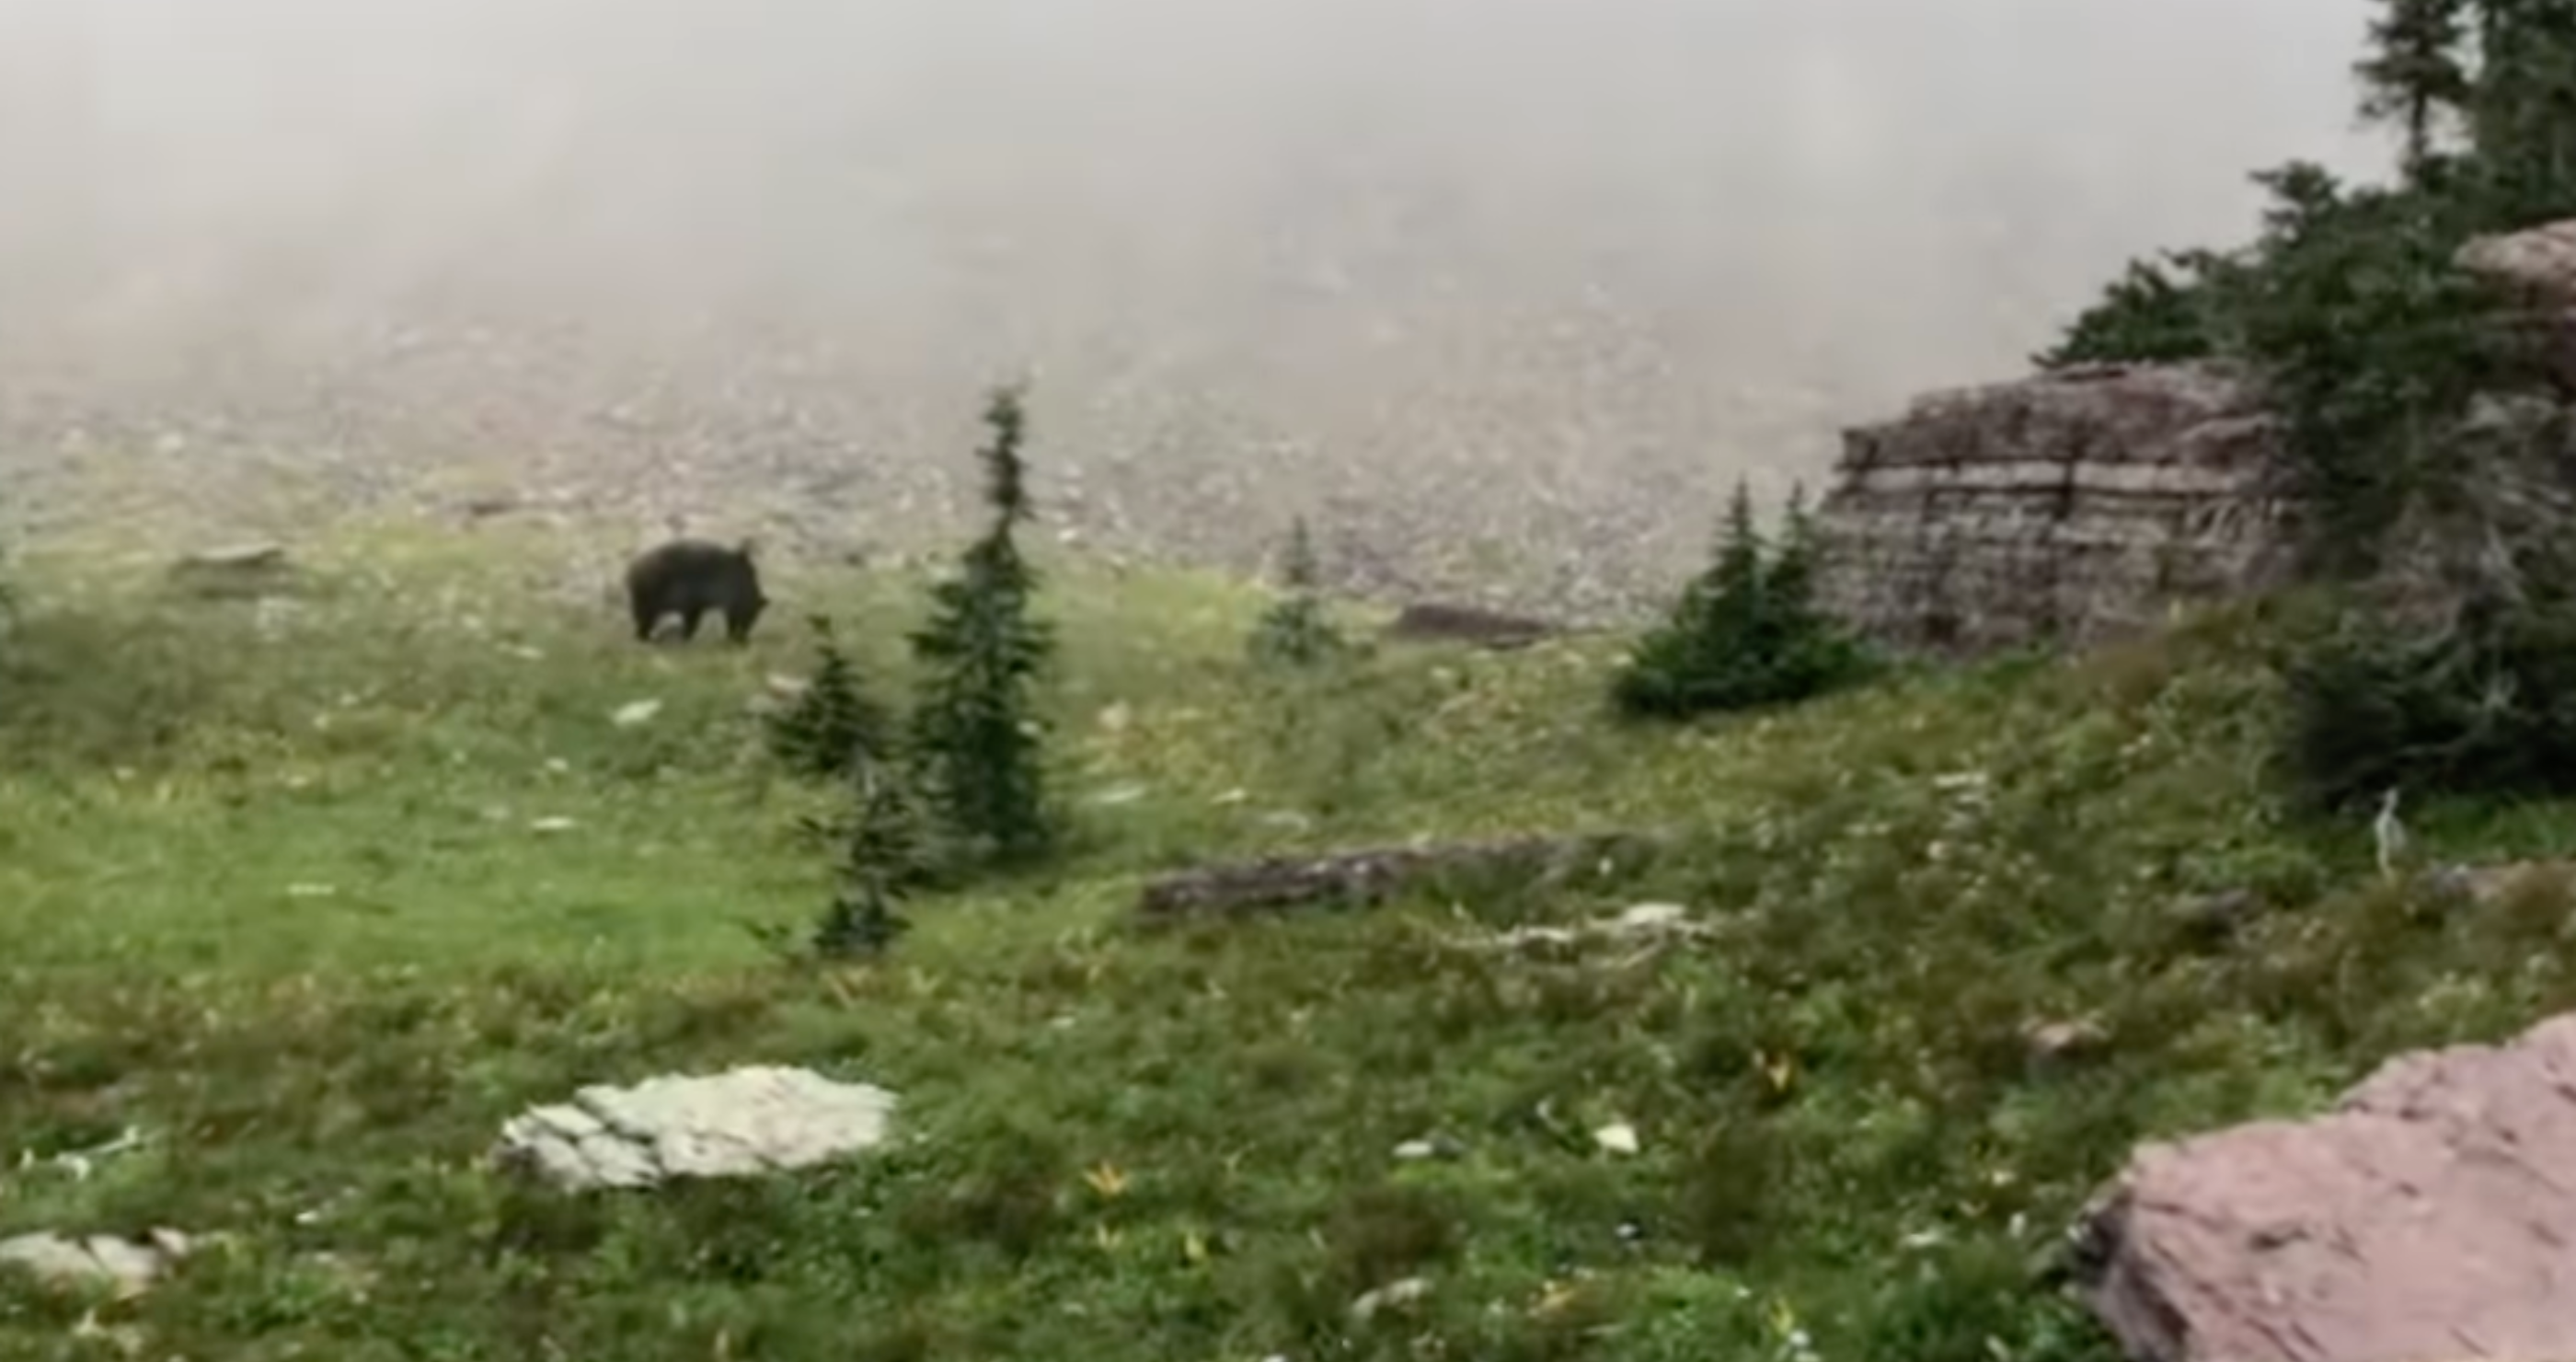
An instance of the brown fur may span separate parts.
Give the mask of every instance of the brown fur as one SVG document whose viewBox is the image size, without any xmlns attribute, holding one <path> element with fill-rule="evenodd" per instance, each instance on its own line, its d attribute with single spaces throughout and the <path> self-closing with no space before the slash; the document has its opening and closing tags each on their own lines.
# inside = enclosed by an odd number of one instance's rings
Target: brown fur
<svg viewBox="0 0 2576 1362">
<path fill-rule="evenodd" d="M 666 543 L 637 556 L 626 569 L 625 582 L 637 640 L 650 643 L 660 622 L 671 613 L 681 616 L 680 640 L 693 640 L 704 615 L 715 611 L 725 617 L 728 642 L 744 644 L 769 601 L 763 592 L 749 541 L 733 549 L 704 541 L 681 539 Z"/>
</svg>

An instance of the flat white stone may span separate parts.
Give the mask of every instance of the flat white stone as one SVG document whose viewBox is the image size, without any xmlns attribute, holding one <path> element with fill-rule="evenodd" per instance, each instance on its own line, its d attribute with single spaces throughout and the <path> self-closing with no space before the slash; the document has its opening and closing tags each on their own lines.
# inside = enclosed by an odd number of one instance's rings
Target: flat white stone
<svg viewBox="0 0 2576 1362">
<path fill-rule="evenodd" d="M 889 1138 L 896 1095 L 874 1085 L 837 1083 L 802 1069 L 754 1065 L 711 1076 L 662 1076 L 628 1088 L 591 1085 L 578 1091 L 570 1103 L 537 1107 L 505 1124 L 496 1157 L 568 1187 L 647 1187 L 673 1178 L 745 1176 L 807 1168 L 874 1147 Z"/>
</svg>

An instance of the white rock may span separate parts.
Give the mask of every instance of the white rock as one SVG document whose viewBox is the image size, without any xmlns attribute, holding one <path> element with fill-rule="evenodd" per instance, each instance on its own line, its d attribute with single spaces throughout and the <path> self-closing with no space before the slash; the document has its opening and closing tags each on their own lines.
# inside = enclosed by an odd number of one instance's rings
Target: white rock
<svg viewBox="0 0 2576 1362">
<path fill-rule="evenodd" d="M 53 1286 L 109 1286 L 123 1296 L 142 1292 L 191 1248 L 188 1237 L 174 1230 L 153 1230 L 151 1244 L 141 1244 L 110 1236 L 91 1236 L 78 1242 L 51 1232 L 32 1233 L 0 1241 L 0 1267 L 14 1266 Z"/>
<path fill-rule="evenodd" d="M 1149 793 L 1148 786 L 1130 781 L 1096 793 L 1090 802 L 1099 807 L 1114 807 L 1137 803 Z"/>
<path fill-rule="evenodd" d="M 505 1165 L 530 1169 L 567 1187 L 646 1187 L 677 1177 L 745 1176 L 807 1167 L 875 1147 L 889 1138 L 895 1095 L 874 1085 L 837 1083 L 802 1069 L 752 1065 L 715 1076 L 663 1076 L 630 1088 L 594 1086 L 581 1089 L 570 1103 L 537 1108 L 506 1123 L 494 1156 Z"/>
<path fill-rule="evenodd" d="M 645 699 L 628 703 L 614 712 L 611 720 L 618 728 L 633 728 L 649 722 L 663 709 L 663 701 L 656 699 Z"/>
<path fill-rule="evenodd" d="M 1432 1159 L 1453 1159 L 1461 1157 L 1467 1152 L 1465 1146 L 1451 1137 L 1437 1134 L 1407 1141 L 1395 1147 L 1392 1156 L 1401 1161 L 1420 1161 Z"/>
<path fill-rule="evenodd" d="M 1665 903 L 1645 903 L 1632 906 L 1622 911 L 1610 925 L 1610 930 L 1625 932 L 1648 932 L 1677 927 L 1687 919 L 1688 911 L 1684 906 Z"/>
<path fill-rule="evenodd" d="M 1366 1293 L 1353 1302 L 1350 1313 L 1355 1321 L 1366 1322 L 1382 1310 L 1419 1301 L 1429 1294 L 1432 1284 L 1425 1278 L 1409 1277 Z"/>
<path fill-rule="evenodd" d="M 1602 1127 L 1594 1132 L 1595 1143 L 1605 1151 L 1620 1155 L 1634 1155 L 1640 1151 L 1641 1145 L 1638 1133 L 1633 1126 L 1625 1122 L 1618 1122 Z"/>
<path fill-rule="evenodd" d="M 256 569 L 277 566 L 286 561 L 287 547 L 273 541 L 257 541 L 219 546 L 185 554 L 180 561 L 184 566 L 211 569 Z"/>
<path fill-rule="evenodd" d="M 554 816 L 541 818 L 532 821 L 529 825 L 532 831 L 551 834 L 569 831 L 578 826 L 577 821 L 568 817 Z"/>
</svg>

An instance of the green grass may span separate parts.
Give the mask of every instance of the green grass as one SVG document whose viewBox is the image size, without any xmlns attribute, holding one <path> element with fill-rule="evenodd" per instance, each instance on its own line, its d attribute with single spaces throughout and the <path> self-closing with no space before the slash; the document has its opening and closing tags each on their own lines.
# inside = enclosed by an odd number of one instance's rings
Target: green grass
<svg viewBox="0 0 2576 1362">
<path fill-rule="evenodd" d="M 1509 655 L 1397 651 L 1302 684 L 1255 678 L 1241 660 L 1262 597 L 1227 581 L 1054 566 L 1046 607 L 1067 641 L 1053 753 L 1077 842 L 1061 867 L 915 908 L 916 928 L 879 967 L 805 972 L 769 959 L 744 923 L 798 924 L 823 903 L 829 857 L 793 830 L 822 797 L 772 772 L 747 707 L 766 673 L 808 666 L 799 612 L 826 605 L 883 694 L 897 695 L 918 582 L 854 574 L 793 579 L 749 652 L 641 650 L 542 539 L 379 530 L 309 549 L 305 613 L 266 639 L 248 602 L 190 602 L 92 552 L 31 560 L 0 703 L 0 1230 L 229 1232 L 143 1299 L 106 1305 L 0 1284 L 0 1357 L 123 1357 L 117 1339 L 73 1332 L 86 1309 L 160 1358 L 909 1358 L 2008 1359 L 2104 1357 L 2107 1346 L 2032 1273 L 2073 1211 L 2139 1139 L 2312 1108 L 2394 1049 L 2502 1035 L 2570 1000 L 2564 902 L 2437 910 L 2375 886 L 2358 829 L 2296 826 L 2263 781 L 2276 696 L 2251 613 L 2108 654 L 1904 676 L 1799 710 L 1678 729 L 1615 726 L 1601 700 L 1617 647 L 1592 641 Z M 504 1118 L 580 1084 L 753 1062 L 804 1064 L 897 1089 L 908 1139 L 876 1158 L 794 1179 L 583 1199 L 516 1187 L 477 1163 Z M 1374 909 L 1145 933 L 1125 919 L 1143 877 L 1196 859 L 1349 843 L 1649 825 L 1691 834 L 1656 862 L 1550 890 L 1478 885 Z M 1460 948 L 1457 937 L 1510 922 L 1572 920 L 1648 899 L 1686 903 L 1720 931 L 1691 949 L 1533 959 Z M 2443 855 L 2566 852 L 2565 809 L 2447 807 L 2416 816 Z M 2176 902 L 2247 885 L 2268 905 L 2233 941 L 2196 937 Z M 82 1182 L 14 1158 L 88 1146 L 132 1123 L 155 1140 Z M 2036 1065 L 2023 1028 L 2079 1017 L 2105 1030 L 2097 1055 Z M 1428 1294 L 1356 1323 L 1354 1297 L 1412 1275 Z M 1402 1163 L 1396 1145 L 1437 1134 L 1463 1156 Z M 1640 1152 L 1604 1152 L 1592 1130 L 1633 1123 Z M 666 707 L 636 730 L 609 716 L 644 697 Z"/>
</svg>

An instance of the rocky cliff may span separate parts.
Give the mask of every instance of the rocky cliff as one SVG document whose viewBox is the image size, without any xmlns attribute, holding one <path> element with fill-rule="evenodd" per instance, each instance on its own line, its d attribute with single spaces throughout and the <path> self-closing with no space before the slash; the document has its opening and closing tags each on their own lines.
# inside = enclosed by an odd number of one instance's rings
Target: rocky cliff
<svg viewBox="0 0 2576 1362">
<path fill-rule="evenodd" d="M 2161 619 L 2172 603 L 2214 598 L 2246 589 L 2276 570 L 2279 516 L 2266 491 L 2277 443 L 2272 423 L 2238 380 L 2200 366 L 2098 366 L 1923 396 L 1896 421 L 1847 430 L 1833 486 L 1818 511 L 1827 557 L 1824 590 L 1829 606 L 1876 641 L 1908 651 L 1974 652 L 2052 637 L 2081 644 Z"/>
<path fill-rule="evenodd" d="M 2275 582 L 2285 568 L 2283 504 L 2277 497 L 2278 430 L 2245 383 L 2214 366 L 2105 364 L 1925 395 L 1896 420 L 1844 431 L 1843 451 L 1819 515 L 1827 605 L 1878 643 L 1905 651 L 1968 654 L 2052 637 L 2081 645 L 2154 623 L 2176 604 L 2222 598 Z M 2459 266 L 2501 285 L 2550 350 L 2562 398 L 2576 394 L 2576 219 L 2472 240 L 2456 256 Z"/>
</svg>

